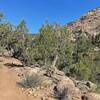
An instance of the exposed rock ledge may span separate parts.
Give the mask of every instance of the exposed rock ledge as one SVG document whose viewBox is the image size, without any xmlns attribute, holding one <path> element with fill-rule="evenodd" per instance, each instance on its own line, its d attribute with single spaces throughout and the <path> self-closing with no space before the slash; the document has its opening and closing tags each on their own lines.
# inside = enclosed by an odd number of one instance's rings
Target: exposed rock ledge
<svg viewBox="0 0 100 100">
<path fill-rule="evenodd" d="M 41 97 L 41 100 L 100 100 L 100 94 L 97 94 L 90 91 L 94 91 L 97 88 L 96 85 L 89 81 L 78 81 L 73 79 L 66 76 L 65 75 L 64 73 L 56 69 L 54 71 L 50 70 L 46 70 L 45 68 L 45 70 L 37 67 L 33 68 L 29 68 L 29 69 L 27 73 L 29 74 L 36 73 L 40 75 L 44 80 L 45 78 L 44 83 L 46 84 L 50 84 L 46 86 L 47 90 L 46 92 L 48 92 L 49 96 L 49 97 L 45 95 L 46 96 Z M 51 99 L 48 98 L 52 95 L 53 98 Z M 37 93 L 39 97 L 39 92 L 37 92 Z M 45 97 L 48 99 L 43 99 Z M 40 90 L 39 91 L 42 89 L 40 88 L 39 88 Z M 51 81 L 52 79 L 52 83 Z M 36 94 L 36 91 L 35 92 Z"/>
</svg>

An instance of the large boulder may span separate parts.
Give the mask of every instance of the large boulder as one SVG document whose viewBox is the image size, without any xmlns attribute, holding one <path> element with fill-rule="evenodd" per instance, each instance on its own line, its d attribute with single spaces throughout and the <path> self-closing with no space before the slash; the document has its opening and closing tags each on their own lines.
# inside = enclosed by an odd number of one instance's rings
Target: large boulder
<svg viewBox="0 0 100 100">
<path fill-rule="evenodd" d="M 92 91 L 92 92 L 96 90 L 97 86 L 97 85 L 89 81 L 77 81 L 76 83 L 76 87 L 78 87 L 81 91 L 85 92 Z"/>
<path fill-rule="evenodd" d="M 70 78 L 66 77 L 62 77 L 62 80 L 58 82 L 58 83 L 54 88 L 54 95 L 57 99 L 58 97 L 58 100 L 81 100 L 81 94 L 80 90 L 76 87 L 75 86 L 73 82 Z"/>
</svg>

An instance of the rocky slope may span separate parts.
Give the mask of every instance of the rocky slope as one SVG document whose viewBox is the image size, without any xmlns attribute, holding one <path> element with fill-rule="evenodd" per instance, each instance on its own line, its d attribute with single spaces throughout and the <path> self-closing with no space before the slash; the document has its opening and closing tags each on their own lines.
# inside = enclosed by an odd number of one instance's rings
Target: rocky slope
<svg viewBox="0 0 100 100">
<path fill-rule="evenodd" d="M 33 94 L 33 98 L 34 96 L 34 94 L 37 98 L 40 97 L 41 99 L 42 100 L 100 100 L 100 94 L 97 94 L 93 92 L 97 88 L 95 84 L 94 84 L 89 81 L 80 81 L 67 77 L 63 72 L 58 70 L 58 69 L 55 68 L 55 70 L 44 70 L 40 68 L 35 67 L 34 69 L 31 69 L 27 72 L 30 74 L 34 73 L 34 72 L 39 75 L 40 75 L 42 79 L 44 79 L 46 80 L 43 80 L 43 84 L 42 84 L 37 88 L 39 89 L 33 89 L 31 93 Z M 36 94 L 37 92 L 37 96 Z"/>
<path fill-rule="evenodd" d="M 100 7 L 95 9 L 94 9 L 90 11 L 75 22 L 70 23 L 67 25 L 68 29 L 74 31 L 78 30 L 82 30 L 84 32 L 88 33 L 90 35 L 95 35 L 99 33 L 100 31 Z"/>
<path fill-rule="evenodd" d="M 2 68 L 0 70 L 0 90 L 0 100 L 22 100 L 20 99 L 27 100 L 100 100 L 100 94 L 98 94 L 94 92 L 97 87 L 96 86 L 96 85 L 88 81 L 79 81 L 65 75 L 64 72 L 60 71 L 56 68 L 54 69 L 49 68 L 51 69 L 40 68 L 35 66 L 27 67 L 21 67 L 21 62 L 16 59 L 9 57 L 0 57 L 0 66 L 2 66 Z M 34 84 L 38 83 L 38 86 L 36 86 L 32 88 L 25 88 L 20 85 L 22 87 L 17 87 L 19 86 L 18 83 L 19 83 L 24 79 L 26 75 L 36 75 L 35 77 L 31 77 L 30 81 L 28 82 L 32 82 L 31 79 L 34 79 L 33 83 L 34 82 L 35 82 Z M 39 83 L 39 81 L 36 80 L 40 77 L 40 81 L 42 79 L 41 83 Z"/>
</svg>

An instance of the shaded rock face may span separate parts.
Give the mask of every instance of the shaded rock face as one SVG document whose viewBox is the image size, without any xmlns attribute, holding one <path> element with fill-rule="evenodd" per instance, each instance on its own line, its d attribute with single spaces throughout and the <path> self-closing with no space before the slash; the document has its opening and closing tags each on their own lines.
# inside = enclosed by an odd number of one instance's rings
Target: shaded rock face
<svg viewBox="0 0 100 100">
<path fill-rule="evenodd" d="M 98 8 L 90 11 L 85 15 L 80 18 L 80 19 L 75 22 L 71 23 L 70 22 L 67 26 L 69 30 L 73 30 L 74 31 L 78 29 L 82 30 L 84 32 L 88 33 L 88 34 L 93 36 L 94 35 L 98 34 L 100 31 L 100 7 Z"/>
</svg>

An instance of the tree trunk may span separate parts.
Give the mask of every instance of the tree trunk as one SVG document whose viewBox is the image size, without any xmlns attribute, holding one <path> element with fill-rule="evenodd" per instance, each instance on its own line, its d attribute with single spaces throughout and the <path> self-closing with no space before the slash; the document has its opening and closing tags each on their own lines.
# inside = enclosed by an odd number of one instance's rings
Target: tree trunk
<svg viewBox="0 0 100 100">
<path fill-rule="evenodd" d="M 54 60 L 52 64 L 53 69 L 55 67 L 58 60 L 58 56 L 57 54 L 54 58 Z"/>
</svg>

